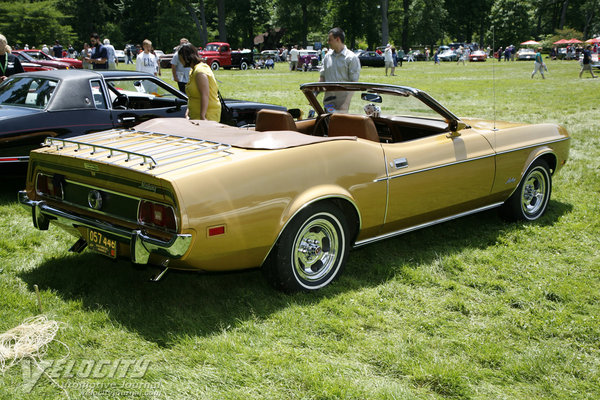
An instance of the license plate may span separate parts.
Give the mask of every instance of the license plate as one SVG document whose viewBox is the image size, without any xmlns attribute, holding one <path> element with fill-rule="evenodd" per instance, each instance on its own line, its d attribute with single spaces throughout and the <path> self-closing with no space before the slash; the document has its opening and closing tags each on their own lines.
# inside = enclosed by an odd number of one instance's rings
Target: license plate
<svg viewBox="0 0 600 400">
<path fill-rule="evenodd" d="M 87 236 L 87 241 L 89 249 L 93 251 L 112 258 L 116 258 L 117 254 L 117 240 L 111 239 L 101 232 L 92 229 L 88 229 Z"/>
</svg>

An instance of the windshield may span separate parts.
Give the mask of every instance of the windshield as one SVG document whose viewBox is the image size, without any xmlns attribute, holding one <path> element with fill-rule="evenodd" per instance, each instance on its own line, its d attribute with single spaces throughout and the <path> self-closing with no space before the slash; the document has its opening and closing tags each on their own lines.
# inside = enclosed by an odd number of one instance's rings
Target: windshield
<svg viewBox="0 0 600 400">
<path fill-rule="evenodd" d="M 206 52 L 207 51 L 219 51 L 219 45 L 211 44 L 210 44 L 205 47 Z"/>
<path fill-rule="evenodd" d="M 388 93 L 384 91 L 379 92 L 374 90 L 366 91 L 325 91 L 318 94 L 317 99 L 322 106 L 326 113 L 343 113 L 365 115 L 387 118 L 403 116 L 436 119 L 442 119 L 440 115 L 427 105 L 417 98 L 409 94 Z"/>
<path fill-rule="evenodd" d="M 177 95 L 173 90 L 169 90 L 166 86 L 162 86 L 158 80 L 149 77 L 147 78 L 123 79 L 106 79 L 106 83 L 112 91 L 111 95 L 113 101 L 117 93 L 124 94 L 130 96 L 151 95 L 149 96 L 172 98 L 184 98 L 180 95 Z"/>
<path fill-rule="evenodd" d="M 58 84 L 58 81 L 44 78 L 21 77 L 6 80 L 0 86 L 0 104 L 5 105 L 22 106 L 31 108 L 44 109 L 49 103 Z"/>
</svg>

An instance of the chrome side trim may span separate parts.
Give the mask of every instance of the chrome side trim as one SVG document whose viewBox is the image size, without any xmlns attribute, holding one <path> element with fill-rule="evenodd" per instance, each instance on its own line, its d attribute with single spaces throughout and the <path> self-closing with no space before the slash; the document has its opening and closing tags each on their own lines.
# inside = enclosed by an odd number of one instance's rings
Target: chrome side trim
<svg viewBox="0 0 600 400">
<path fill-rule="evenodd" d="M 55 221 L 60 224 L 74 228 L 81 227 L 92 228 L 106 234 L 120 238 L 124 242 L 129 241 L 131 252 L 131 260 L 135 263 L 144 264 L 148 262 L 150 254 L 154 253 L 173 258 L 180 258 L 186 253 L 191 245 L 192 239 L 192 234 L 173 234 L 169 240 L 163 240 L 151 237 L 140 230 L 132 230 L 94 219 L 57 209 L 48 205 L 43 201 L 34 201 L 29 199 L 25 191 L 19 191 L 17 200 L 26 208 L 31 208 L 34 226 L 39 229 L 46 230 L 50 221 Z"/>
<path fill-rule="evenodd" d="M 570 137 L 563 138 L 554 140 L 535 144 L 512 149 L 499 152 L 488 155 L 472 158 L 466 160 L 462 160 L 440 165 L 404 173 L 386 177 L 383 177 L 375 180 L 372 182 L 377 182 L 394 179 L 400 177 L 418 173 L 425 172 L 445 167 L 478 160 L 518 151 L 532 148 L 563 141 L 570 140 Z"/>
<path fill-rule="evenodd" d="M 29 156 L 8 156 L 4 157 L 0 157 L 0 164 L 3 163 L 15 163 L 28 162 L 29 160 Z"/>
<path fill-rule="evenodd" d="M 378 182 L 386 180 L 390 180 L 401 177 L 418 173 L 425 172 L 442 168 L 446 167 L 479 160 L 497 156 L 495 153 L 487 155 L 453 162 L 435 166 L 430 167 L 408 172 L 394 175 L 377 179 L 372 182 Z"/>
<path fill-rule="evenodd" d="M 424 228 L 428 227 L 473 214 L 485 211 L 501 206 L 504 202 L 494 203 L 494 204 L 482 207 L 472 210 L 425 223 L 411 227 L 402 229 L 397 231 L 374 237 L 362 240 L 355 243 L 354 248 L 357 248 L 371 243 L 407 233 Z"/>
<path fill-rule="evenodd" d="M 496 155 L 499 155 L 513 152 L 527 149 L 541 146 L 545 145 L 559 142 L 567 140 L 570 140 L 570 137 L 566 137 L 564 138 L 558 139 L 541 143 L 525 146 L 513 149 L 507 150 L 501 152 L 497 152 Z"/>
</svg>

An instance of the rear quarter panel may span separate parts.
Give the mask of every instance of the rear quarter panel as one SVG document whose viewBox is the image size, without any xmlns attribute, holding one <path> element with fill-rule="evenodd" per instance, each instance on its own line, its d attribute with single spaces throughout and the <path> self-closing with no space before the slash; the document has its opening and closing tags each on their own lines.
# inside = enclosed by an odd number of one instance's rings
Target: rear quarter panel
<svg viewBox="0 0 600 400">
<path fill-rule="evenodd" d="M 196 171 L 183 171 L 170 177 L 178 197 L 184 226 L 195 232 L 192 249 L 184 261 L 174 264 L 182 267 L 209 270 L 230 270 L 260 266 L 286 225 L 297 212 L 309 203 L 330 197 L 344 198 L 356 205 L 361 216 L 362 234 L 368 235 L 380 228 L 384 217 L 386 197 L 386 182 L 373 182 L 386 174 L 381 146 L 377 143 L 360 140 L 354 141 L 339 140 L 279 150 L 237 150 L 235 154 Z M 208 232 L 210 227 L 225 226 L 225 234 L 209 237 Z"/>
</svg>

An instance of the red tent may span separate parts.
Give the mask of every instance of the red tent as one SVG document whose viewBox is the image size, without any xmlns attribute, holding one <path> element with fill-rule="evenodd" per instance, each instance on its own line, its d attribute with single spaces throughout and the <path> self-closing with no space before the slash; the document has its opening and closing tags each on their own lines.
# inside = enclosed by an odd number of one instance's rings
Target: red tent
<svg viewBox="0 0 600 400">
<path fill-rule="evenodd" d="M 553 43 L 554 44 L 566 44 L 570 43 L 569 41 L 565 39 L 562 39 L 558 41 Z"/>
<path fill-rule="evenodd" d="M 573 38 L 569 40 L 568 39 L 567 43 L 575 44 L 579 43 L 583 43 L 583 42 L 577 39 Z"/>
<path fill-rule="evenodd" d="M 595 38 L 591 39 L 590 39 L 586 41 L 586 43 L 593 44 L 595 44 L 600 43 L 600 37 Z"/>
<path fill-rule="evenodd" d="M 519 44 L 523 45 L 539 45 L 540 43 L 536 41 L 532 40 L 528 40 L 530 41 L 526 41 Z"/>
</svg>

